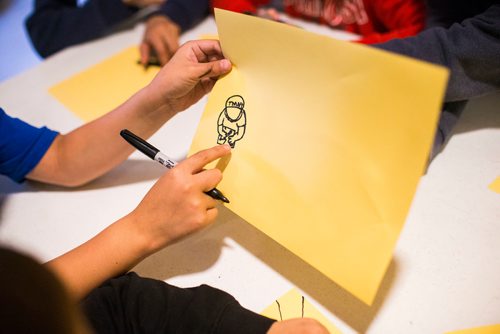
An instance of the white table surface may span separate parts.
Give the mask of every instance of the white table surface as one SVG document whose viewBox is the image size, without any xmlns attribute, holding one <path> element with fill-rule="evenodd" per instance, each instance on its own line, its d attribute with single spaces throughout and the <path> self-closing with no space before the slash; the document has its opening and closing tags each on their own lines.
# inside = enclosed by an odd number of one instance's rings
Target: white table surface
<svg viewBox="0 0 500 334">
<path fill-rule="evenodd" d="M 500 95 L 493 95 L 470 102 L 445 150 L 435 158 L 421 181 L 391 263 L 373 306 L 367 306 L 224 207 L 217 222 L 207 229 L 146 259 L 134 269 L 138 273 L 184 287 L 206 283 L 231 293 L 246 307 L 259 312 L 293 287 L 297 287 L 345 333 L 441 333 L 457 329 L 500 323 L 500 195 L 488 189 L 488 185 L 500 176 Z M 134 153 L 129 160 L 107 175 L 79 189 L 69 190 L 32 183 L 17 185 L 4 177 L 0 177 L 0 242 L 12 245 L 44 261 L 50 260 L 85 241 L 134 208 L 164 169 L 138 153 Z M 83 122 L 47 93 L 49 87 L 139 42 L 144 28 L 140 25 L 131 30 L 68 49 L 50 58 L 31 70 L 0 84 L 0 105 L 10 114 L 37 125 L 45 125 L 65 133 Z M 205 98 L 188 110 L 178 115 L 150 139 L 175 158 L 182 159 L 187 152 L 205 103 Z M 213 19 L 209 19 L 182 36 L 182 41 L 196 38 L 203 34 L 217 33 Z M 330 35 L 330 29 L 306 24 L 309 29 Z M 350 38 L 347 34 L 336 34 L 342 38 Z"/>
</svg>

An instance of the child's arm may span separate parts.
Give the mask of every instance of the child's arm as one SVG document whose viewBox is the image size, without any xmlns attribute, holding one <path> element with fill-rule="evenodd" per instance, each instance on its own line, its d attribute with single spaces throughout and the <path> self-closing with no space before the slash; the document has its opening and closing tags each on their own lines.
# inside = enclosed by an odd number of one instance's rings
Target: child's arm
<svg viewBox="0 0 500 334">
<path fill-rule="evenodd" d="M 88 293 L 108 279 L 124 273 L 144 258 L 183 237 L 213 222 L 217 214 L 217 201 L 204 192 L 216 187 L 222 178 L 221 172 L 217 169 L 204 170 L 205 165 L 229 153 L 230 149 L 228 145 L 221 145 L 200 152 L 181 162 L 173 169 L 166 171 L 146 195 L 138 206 L 131 213 L 119 220 L 85 243 L 48 263 L 66 285 L 72 295 L 78 299 L 85 297 Z"/>
<path fill-rule="evenodd" d="M 28 179 L 64 186 L 76 186 L 84 184 L 102 175 L 125 160 L 133 152 L 133 148 L 122 139 L 119 134 L 122 129 L 127 128 L 143 138 L 148 138 L 154 133 L 167 121 L 177 113 L 186 109 L 211 90 L 218 76 L 230 71 L 231 65 L 229 61 L 223 58 L 218 41 L 203 40 L 190 42 L 181 47 L 174 57 L 158 74 L 150 84 L 135 94 L 131 98 L 111 112 L 65 135 L 59 135 L 54 141 L 45 155 L 32 172 L 27 175 Z"/>
<path fill-rule="evenodd" d="M 138 8 L 126 5 L 120 0 L 110 0 L 106 1 L 92 0 L 86 1 L 84 6 L 77 6 L 77 0 L 34 0 L 34 11 L 29 15 L 26 21 L 26 28 L 33 46 L 41 56 L 45 58 L 67 47 L 92 40 L 102 36 L 117 24 L 131 17 L 137 12 Z"/>
</svg>

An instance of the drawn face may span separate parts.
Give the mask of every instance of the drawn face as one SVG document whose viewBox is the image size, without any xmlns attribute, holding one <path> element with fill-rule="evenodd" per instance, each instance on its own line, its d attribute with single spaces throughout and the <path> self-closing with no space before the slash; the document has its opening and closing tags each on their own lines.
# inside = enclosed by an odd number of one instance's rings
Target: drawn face
<svg viewBox="0 0 500 334">
<path fill-rule="evenodd" d="M 239 119 L 237 118 L 241 116 L 240 115 L 242 110 L 240 108 L 234 107 L 226 107 L 226 112 L 229 119 L 234 120 Z"/>
<path fill-rule="evenodd" d="M 241 116 L 241 114 L 244 109 L 245 103 L 243 97 L 239 95 L 233 95 L 228 98 L 225 104 L 225 110 L 226 116 L 230 119 L 228 120 L 234 121 L 238 120 Z"/>
</svg>

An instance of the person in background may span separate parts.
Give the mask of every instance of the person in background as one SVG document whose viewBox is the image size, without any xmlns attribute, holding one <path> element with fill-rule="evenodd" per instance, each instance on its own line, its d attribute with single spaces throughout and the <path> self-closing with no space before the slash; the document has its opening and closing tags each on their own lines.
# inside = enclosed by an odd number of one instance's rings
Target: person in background
<svg viewBox="0 0 500 334">
<path fill-rule="evenodd" d="M 432 157 L 439 153 L 451 132 L 467 102 L 471 99 L 499 91 L 500 87 L 500 0 L 478 0 L 473 2 L 465 0 L 427 0 L 427 7 L 428 16 L 426 29 L 415 36 L 401 39 L 396 39 L 383 43 L 373 45 L 378 48 L 447 67 L 450 71 L 450 76 L 444 100 L 444 104 L 434 144 Z"/>
<path fill-rule="evenodd" d="M 167 62 L 179 46 L 179 37 L 181 33 L 191 28 L 209 14 L 208 0 L 89 0 L 83 1 L 71 0 L 35 0 L 34 8 L 25 23 L 31 42 L 38 53 L 45 58 L 67 47 L 92 40 L 113 32 L 127 21 L 144 14 L 145 30 L 140 46 L 141 62 L 145 66 L 154 56 L 162 66 Z"/>
<path fill-rule="evenodd" d="M 165 172 L 147 193 L 137 207 L 83 244 L 52 260 L 43 266 L 30 258 L 0 247 L 0 323 L 5 333 L 99 333 L 106 334 L 175 332 L 196 333 L 309 333 L 327 334 L 323 327 L 313 319 L 296 319 L 280 322 L 261 316 L 241 307 L 233 297 L 222 291 L 205 285 L 189 289 L 176 288 L 164 282 L 140 277 L 134 273 L 125 273 L 141 260 L 212 223 L 218 214 L 217 201 L 205 193 L 220 182 L 222 175 L 218 169 L 204 169 L 205 165 L 230 153 L 229 145 L 218 145 L 188 157 L 174 168 Z M 223 57 L 219 42 L 212 40 L 190 41 L 182 46 L 149 84 L 111 112 L 64 135 L 44 127 L 38 128 L 0 111 L 0 173 L 20 183 L 26 179 L 51 184 L 70 187 L 82 185 L 102 175 L 125 160 L 134 149 L 119 136 L 121 128 L 129 128 L 141 137 L 148 138 L 171 118 L 197 101 L 211 90 L 217 78 L 231 70 L 231 63 Z M 76 305 L 81 301 L 81 309 Z"/>
<path fill-rule="evenodd" d="M 368 44 L 384 42 L 396 38 L 400 38 L 415 35 L 423 29 L 425 24 L 425 4 L 422 0 L 289 0 L 271 1 L 267 0 L 212 0 L 211 4 L 212 8 L 219 8 L 242 13 L 248 13 L 280 21 L 280 16 L 276 9 L 280 10 L 293 17 L 297 17 L 327 25 L 333 28 L 340 29 L 360 35 L 358 42 Z"/>
</svg>

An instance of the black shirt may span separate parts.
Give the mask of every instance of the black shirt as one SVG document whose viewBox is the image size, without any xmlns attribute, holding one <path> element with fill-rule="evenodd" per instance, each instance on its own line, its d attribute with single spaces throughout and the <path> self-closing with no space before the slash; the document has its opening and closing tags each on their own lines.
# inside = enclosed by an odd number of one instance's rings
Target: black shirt
<svg viewBox="0 0 500 334">
<path fill-rule="evenodd" d="M 220 290 L 204 285 L 193 288 L 179 288 L 158 280 L 143 278 L 134 273 L 128 274 L 109 280 L 83 300 L 82 305 L 83 310 L 96 333 L 116 334 L 146 334 L 173 333 L 177 334 L 188 333 L 221 334 L 228 333 L 251 334 L 266 333 L 274 321 L 244 308 L 230 295 Z"/>
<path fill-rule="evenodd" d="M 450 78 L 445 98 L 445 102 L 463 101 L 500 90 L 500 0 L 428 0 L 428 28 L 416 36 L 402 39 L 396 39 L 376 46 L 380 48 L 448 67 L 450 71 Z"/>
</svg>

